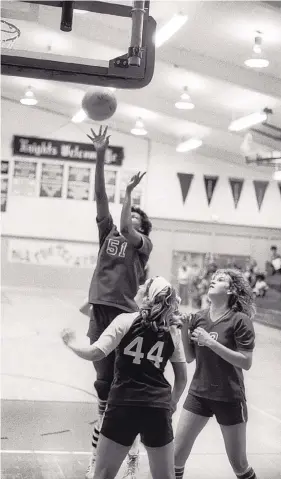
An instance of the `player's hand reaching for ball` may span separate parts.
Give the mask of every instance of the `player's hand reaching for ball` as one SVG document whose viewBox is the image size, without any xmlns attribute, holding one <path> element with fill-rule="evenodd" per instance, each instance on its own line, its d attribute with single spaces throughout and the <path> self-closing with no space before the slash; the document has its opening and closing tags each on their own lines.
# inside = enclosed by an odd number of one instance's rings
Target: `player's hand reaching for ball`
<svg viewBox="0 0 281 479">
<path fill-rule="evenodd" d="M 91 135 L 87 135 L 94 145 L 96 151 L 105 151 L 107 148 L 109 144 L 109 140 L 110 136 L 107 136 L 107 133 L 108 127 L 106 126 L 103 131 L 102 126 L 100 126 L 98 135 L 95 133 L 93 129 L 91 129 L 92 137 Z"/>
<path fill-rule="evenodd" d="M 130 192 L 139 184 L 146 173 L 146 172 L 143 173 L 139 172 L 131 178 L 127 186 L 127 191 Z"/>
<path fill-rule="evenodd" d="M 203 346 L 210 346 L 210 345 L 213 340 L 209 333 L 206 331 L 201 327 L 197 327 L 192 333 L 190 337 L 190 339 L 198 344 L 198 345 Z"/>
<path fill-rule="evenodd" d="M 68 346 L 71 342 L 75 341 L 76 337 L 76 335 L 74 331 L 70 329 L 64 329 L 61 333 L 61 337 L 65 345 Z"/>
</svg>

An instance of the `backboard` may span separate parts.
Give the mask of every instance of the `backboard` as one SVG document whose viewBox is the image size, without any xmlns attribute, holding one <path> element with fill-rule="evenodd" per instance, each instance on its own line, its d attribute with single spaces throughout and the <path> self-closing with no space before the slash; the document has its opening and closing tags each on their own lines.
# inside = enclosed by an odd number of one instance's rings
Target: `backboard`
<svg viewBox="0 0 281 479">
<path fill-rule="evenodd" d="M 2 55 L 2 74 L 8 75 L 118 88 L 131 89 L 142 88 L 149 84 L 153 76 L 155 59 L 154 36 L 157 22 L 149 15 L 149 1 L 119 1 L 111 0 L 106 2 L 102 1 L 3 1 L 1 5 Z"/>
</svg>

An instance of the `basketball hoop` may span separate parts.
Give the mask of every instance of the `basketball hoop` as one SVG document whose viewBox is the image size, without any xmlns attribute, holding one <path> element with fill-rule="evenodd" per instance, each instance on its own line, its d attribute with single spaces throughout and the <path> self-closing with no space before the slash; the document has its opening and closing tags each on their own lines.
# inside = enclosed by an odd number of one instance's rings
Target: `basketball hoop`
<svg viewBox="0 0 281 479">
<path fill-rule="evenodd" d="M 5 20 L 1 19 L 1 48 L 11 49 L 14 45 L 14 43 L 19 37 L 21 33 L 19 28 L 17 27 L 13 24 Z"/>
</svg>

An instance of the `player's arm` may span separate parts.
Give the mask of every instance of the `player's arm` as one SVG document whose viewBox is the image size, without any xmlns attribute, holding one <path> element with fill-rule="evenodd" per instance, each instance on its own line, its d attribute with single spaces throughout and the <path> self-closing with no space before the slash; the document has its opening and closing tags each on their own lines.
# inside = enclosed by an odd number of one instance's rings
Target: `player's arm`
<svg viewBox="0 0 281 479">
<path fill-rule="evenodd" d="M 203 328 L 196 328 L 192 334 L 191 339 L 202 345 L 209 347 L 212 351 L 220 356 L 220 357 L 234 366 L 246 370 L 250 370 L 252 363 L 252 355 L 254 347 L 255 337 L 252 321 L 248 317 L 244 316 L 235 322 L 234 331 L 234 338 L 237 350 L 233 350 L 228 348 L 212 338 Z"/>
<path fill-rule="evenodd" d="M 170 359 L 175 376 L 173 389 L 172 392 L 172 404 L 171 404 L 173 413 L 176 410 L 177 404 L 185 389 L 187 382 L 187 369 L 184 350 L 179 329 L 172 327 L 171 329 L 171 333 L 175 348 L 172 356 Z"/>
<path fill-rule="evenodd" d="M 187 363 L 191 363 L 195 358 L 195 353 L 194 344 L 191 339 L 190 326 L 190 321 L 186 321 L 188 322 L 184 322 L 181 330 L 182 342 L 183 344 L 186 361 Z"/>
<path fill-rule="evenodd" d="M 123 205 L 121 213 L 120 226 L 120 231 L 123 236 L 127 239 L 127 241 L 137 248 L 140 248 L 142 245 L 142 234 L 133 228 L 131 213 L 131 205 L 132 207 L 131 195 L 134 188 L 139 184 L 145 173 L 141 174 L 140 171 L 138 174 L 133 176 L 127 186 Z"/>
<path fill-rule="evenodd" d="M 117 316 L 102 334 L 96 342 L 89 346 L 80 346 L 76 340 L 75 332 L 69 329 L 63 330 L 61 334 L 62 339 L 65 345 L 70 349 L 78 356 L 83 359 L 91 361 L 99 361 L 109 355 L 112 351 L 116 349 L 122 339 L 128 331 L 134 319 L 135 315 L 130 313 L 125 313 Z"/>
<path fill-rule="evenodd" d="M 107 126 L 102 133 L 102 126 L 101 126 L 97 135 L 91 128 L 92 136 L 87 135 L 93 143 L 95 147 L 97 154 L 95 173 L 95 194 L 97 206 L 97 220 L 100 221 L 110 215 L 109 210 L 108 200 L 106 192 L 105 183 L 104 173 L 105 153 L 109 143 L 109 136 L 107 136 Z"/>
<path fill-rule="evenodd" d="M 174 380 L 174 384 L 172 392 L 172 407 L 173 413 L 176 409 L 176 405 L 177 407 L 178 402 L 184 391 L 187 383 L 187 368 L 185 360 L 184 362 L 171 362 L 175 378 Z"/>
</svg>

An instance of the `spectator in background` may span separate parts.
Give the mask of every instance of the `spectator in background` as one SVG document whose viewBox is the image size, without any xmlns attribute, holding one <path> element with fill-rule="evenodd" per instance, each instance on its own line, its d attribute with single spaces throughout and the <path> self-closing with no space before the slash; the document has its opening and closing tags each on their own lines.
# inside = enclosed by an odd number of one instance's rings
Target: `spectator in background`
<svg viewBox="0 0 281 479">
<path fill-rule="evenodd" d="M 276 246 L 274 245 L 270 247 L 271 255 L 271 261 L 270 261 L 272 268 L 272 274 L 281 274 L 281 258 L 280 254 L 279 254 Z"/>
<path fill-rule="evenodd" d="M 179 295 L 181 299 L 181 304 L 183 305 L 187 305 L 188 303 L 188 288 L 189 274 L 188 267 L 184 264 L 182 264 L 179 268 L 178 273 L 178 277 L 177 277 L 179 289 Z"/>
<path fill-rule="evenodd" d="M 266 293 L 267 290 L 269 289 L 267 284 L 265 280 L 265 275 L 263 274 L 258 274 L 256 278 L 256 283 L 253 289 L 254 294 L 259 297 L 264 297 Z"/>
</svg>

